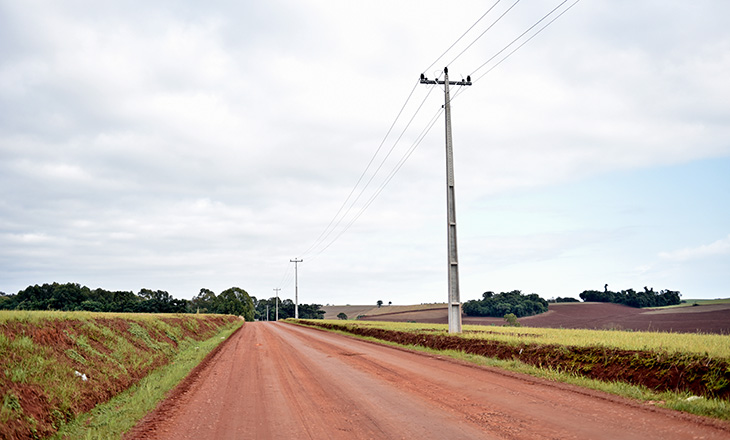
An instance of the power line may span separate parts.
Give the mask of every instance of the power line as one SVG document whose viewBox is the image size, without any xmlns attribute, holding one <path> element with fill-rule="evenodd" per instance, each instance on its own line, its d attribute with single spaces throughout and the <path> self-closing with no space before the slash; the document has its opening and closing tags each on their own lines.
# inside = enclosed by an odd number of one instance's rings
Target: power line
<svg viewBox="0 0 730 440">
<path fill-rule="evenodd" d="M 301 256 L 310 253 L 323 244 L 337 229 L 346 218 L 380 171 L 420 111 L 433 88 L 432 87 L 407 124 L 393 144 L 388 152 L 354 199 L 353 196 L 367 174 L 411 99 L 418 84 L 418 81 L 412 89 L 376 150 L 345 200 L 323 231 Z M 425 137 L 443 112 L 442 107 L 426 125 L 409 149 L 402 156 L 378 187 L 360 209 L 333 238 L 310 258 L 309 262 L 315 259 L 340 238 L 360 217 L 381 193 L 398 172 Z M 565 4 L 568 0 L 562 2 L 476 69 L 470 76 L 472 76 L 505 51 Z M 576 0 L 572 4 L 538 30 L 484 73 L 471 82 L 475 82 L 482 78 L 526 44 L 581 0 Z M 497 1 L 424 71 L 428 70 L 442 58 L 478 24 L 486 16 L 492 11 L 501 0 Z M 498 22 L 521 1 L 517 0 L 452 60 L 452 64 L 469 49 Z M 290 273 L 288 266 L 280 286 L 287 280 L 287 285 L 292 279 L 287 277 Z M 450 98 L 452 102 L 462 91 L 461 89 Z"/>
<path fill-rule="evenodd" d="M 429 70 L 442 58 L 468 33 L 487 15 L 493 10 L 501 0 L 497 0 L 477 21 L 473 24 L 453 43 L 432 63 L 425 69 L 422 70 L 422 72 L 426 72 Z"/>
<path fill-rule="evenodd" d="M 433 88 L 431 88 L 419 105 L 412 116 L 395 141 L 385 156 L 380 163 L 358 194 L 345 211 L 334 224 L 327 232 L 320 235 L 321 238 L 314 245 L 310 247 L 308 251 L 321 244 L 334 232 L 345 219 L 373 181 L 380 171 L 408 129 L 411 125 L 425 103 Z M 335 239 L 342 235 L 342 233 L 338 233 Z M 342 209 L 340 209 L 337 214 L 341 213 Z M 329 225 L 333 225 L 331 221 Z M 345 230 L 349 228 L 348 225 Z M 328 244 L 325 248 L 330 246 Z M 320 251 L 317 255 L 322 252 Z"/>
<path fill-rule="evenodd" d="M 452 60 L 448 65 L 452 64 L 467 50 L 474 44 L 487 32 L 495 25 L 508 13 L 521 1 L 517 0 L 505 11 L 488 27 Z"/>
<path fill-rule="evenodd" d="M 379 153 L 400 117 L 411 98 L 418 85 L 417 81 L 412 89 L 385 135 L 383 139 L 355 184 L 345 200 L 328 224 L 319 236 L 301 255 L 303 256 L 307 254 L 331 233 L 330 228 L 342 211 L 354 193 Z M 339 222 L 332 228 L 336 228 Z"/>
<path fill-rule="evenodd" d="M 533 29 L 568 1 L 564 0 L 531 26 L 502 49 L 474 70 L 471 75 L 473 75 L 516 42 Z M 500 63 L 510 56 L 510 55 L 523 46 L 563 14 L 566 12 L 580 0 L 577 0 L 551 21 L 520 45 L 513 51 L 508 54 Z M 479 77 L 480 79 L 483 75 Z"/>
<path fill-rule="evenodd" d="M 404 154 L 396 165 L 391 171 L 386 178 L 354 217 L 350 221 L 329 243 L 310 259 L 310 262 L 316 258 L 339 239 L 360 217 L 375 200 L 395 176 L 415 150 L 420 144 L 434 125 L 445 109 L 440 108 L 426 125 L 409 149 Z"/>
<path fill-rule="evenodd" d="M 419 108 L 401 133 L 401 134 L 379 166 L 346 211 L 339 217 L 343 210 L 350 200 L 370 168 L 403 112 L 414 92 L 419 82 L 416 82 L 386 134 L 350 192 L 343 203 L 319 236 L 314 241 L 301 255 L 306 255 L 323 242 L 332 234 L 354 206 L 377 174 L 382 166 L 398 143 L 423 104 L 423 102 Z M 428 70 L 442 58 L 457 44 L 484 18 L 502 1 L 498 0 L 490 7 L 453 43 L 428 67 L 424 71 Z M 452 61 L 452 63 L 468 49 L 514 7 L 521 0 L 518 0 L 511 6 L 471 43 Z"/>
<path fill-rule="evenodd" d="M 278 285 L 279 288 L 283 288 L 286 287 L 291 280 L 290 276 L 289 276 L 291 272 L 290 271 L 291 265 L 287 265 L 287 266 L 281 280 Z"/>
<path fill-rule="evenodd" d="M 481 75 L 472 80 L 474 84 L 493 70 L 506 60 L 518 50 L 520 49 L 554 22 L 579 2 L 581 0 L 575 0 L 572 4 L 567 7 L 528 38 L 516 47 Z M 474 70 L 470 76 L 474 76 L 477 72 L 488 64 L 528 33 L 568 1 L 564 0 L 554 8 L 517 37 Z M 465 89 L 459 89 L 452 98 L 452 101 L 462 93 Z"/>
</svg>

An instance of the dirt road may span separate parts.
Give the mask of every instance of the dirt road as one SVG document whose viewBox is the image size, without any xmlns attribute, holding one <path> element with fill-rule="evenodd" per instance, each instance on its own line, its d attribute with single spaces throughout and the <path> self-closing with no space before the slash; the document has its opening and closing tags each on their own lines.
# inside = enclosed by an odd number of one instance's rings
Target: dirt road
<svg viewBox="0 0 730 440">
<path fill-rule="evenodd" d="M 186 391 L 175 394 L 133 429 L 125 438 L 132 439 L 502 439 L 730 439 L 730 424 L 709 421 L 579 388 L 468 365 L 436 356 L 423 355 L 361 341 L 344 336 L 282 323 L 248 323 L 227 342 L 206 367 L 182 388 Z"/>
</svg>

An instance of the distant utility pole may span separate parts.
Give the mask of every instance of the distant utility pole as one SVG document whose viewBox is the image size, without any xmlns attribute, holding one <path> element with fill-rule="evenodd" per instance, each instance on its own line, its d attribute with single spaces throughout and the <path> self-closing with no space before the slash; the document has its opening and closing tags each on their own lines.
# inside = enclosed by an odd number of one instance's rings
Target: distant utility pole
<svg viewBox="0 0 730 440">
<path fill-rule="evenodd" d="M 268 323 L 269 319 L 269 306 L 267 303 L 266 308 L 266 320 Z"/>
<path fill-rule="evenodd" d="M 448 67 L 444 67 L 444 80 L 428 80 L 422 73 L 420 77 L 420 84 L 435 84 L 444 85 L 445 95 L 445 102 L 444 106 L 445 112 L 447 191 L 447 217 L 448 239 L 448 284 L 449 292 L 448 313 L 449 333 L 461 333 L 462 329 L 460 296 L 459 287 L 458 262 L 455 203 L 452 136 L 451 127 L 450 100 L 449 85 L 469 86 L 473 83 L 468 75 L 466 81 L 448 81 Z"/>
<path fill-rule="evenodd" d="M 302 259 L 298 259 L 294 258 L 296 259 L 291 259 L 290 262 L 294 262 L 295 264 L 295 319 L 299 319 L 298 306 L 298 270 L 297 268 L 299 263 L 303 261 Z"/>
<path fill-rule="evenodd" d="M 279 296 L 278 294 L 281 289 L 279 288 L 275 288 L 272 290 L 276 291 L 276 295 L 275 314 L 275 321 L 278 321 L 278 310 Z"/>
</svg>

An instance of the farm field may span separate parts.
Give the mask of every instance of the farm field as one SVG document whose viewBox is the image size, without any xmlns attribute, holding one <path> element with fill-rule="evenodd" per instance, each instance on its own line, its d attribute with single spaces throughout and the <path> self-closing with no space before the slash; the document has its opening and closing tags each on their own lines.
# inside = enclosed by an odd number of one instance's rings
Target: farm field
<svg viewBox="0 0 730 440">
<path fill-rule="evenodd" d="M 174 393 L 124 437 L 129 440 L 152 438 L 161 440 L 187 438 L 205 439 L 238 438 L 370 439 L 374 438 L 525 439 L 573 438 L 610 439 L 663 439 L 730 438 L 730 423 L 659 408 L 655 403 L 643 403 L 592 390 L 494 368 L 474 366 L 437 353 L 429 354 L 378 344 L 331 332 L 279 322 L 257 322 L 246 325 L 224 344 L 207 368 L 188 380 L 184 392 Z"/>
<path fill-rule="evenodd" d="M 200 343 L 220 334 L 227 329 L 231 331 L 241 325 L 240 319 L 233 316 L 209 315 L 117 314 L 112 313 L 1 311 L 0 319 L 0 439 L 43 438 L 55 432 L 99 404 L 109 400 L 138 383 L 151 372 L 170 363 L 184 349 L 197 347 Z"/>
<path fill-rule="evenodd" d="M 591 329 L 609 329 L 643 331 L 681 332 L 730 334 L 730 302 L 721 300 L 699 302 L 697 306 L 672 307 L 657 309 L 639 309 L 617 304 L 603 303 L 550 303 L 548 312 L 539 315 L 517 319 L 523 327 L 533 327 Z M 393 313 L 367 314 L 362 319 L 376 321 L 434 323 L 447 324 L 447 310 L 445 305 L 427 310 L 401 311 L 394 309 Z M 501 318 L 475 317 L 463 316 L 463 324 L 492 325 L 503 325 L 505 321 Z"/>
<path fill-rule="evenodd" d="M 355 319 L 360 315 L 369 317 L 409 312 L 421 312 L 435 310 L 439 310 L 446 307 L 446 303 L 437 303 L 435 304 L 405 305 L 383 305 L 381 308 L 373 305 L 329 305 L 321 307 L 325 312 L 324 319 L 338 319 L 338 313 L 345 313 L 349 319 Z"/>
</svg>

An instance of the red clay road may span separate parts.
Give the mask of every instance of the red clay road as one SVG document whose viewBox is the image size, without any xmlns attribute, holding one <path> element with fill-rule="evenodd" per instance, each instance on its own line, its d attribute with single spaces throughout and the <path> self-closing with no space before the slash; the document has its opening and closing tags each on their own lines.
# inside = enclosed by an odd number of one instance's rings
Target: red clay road
<svg viewBox="0 0 730 440">
<path fill-rule="evenodd" d="M 207 366 L 191 376 L 181 392 L 175 393 L 136 426 L 125 438 L 132 439 L 521 439 L 730 439 L 730 424 L 687 415 L 585 389 L 467 364 L 432 355 L 426 355 L 358 340 L 350 337 L 282 323 L 259 322 L 246 324 L 223 345 Z"/>
</svg>

